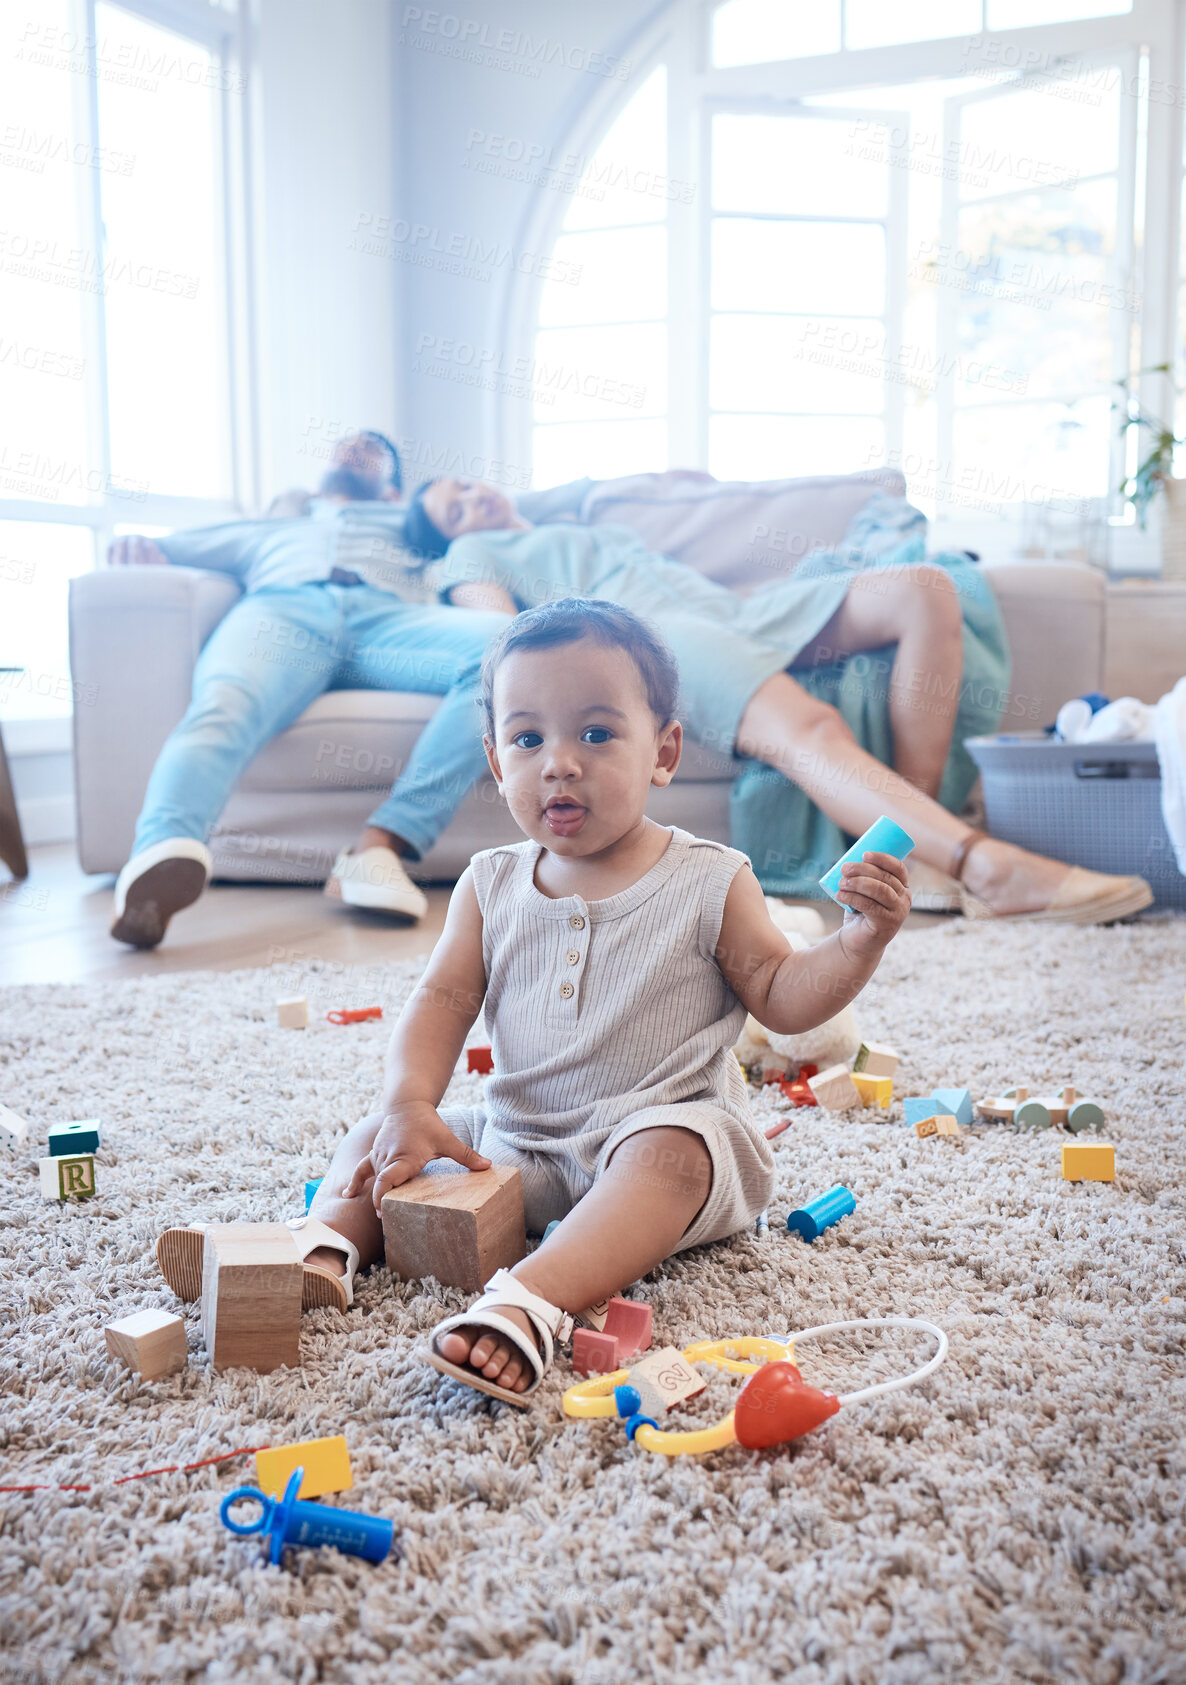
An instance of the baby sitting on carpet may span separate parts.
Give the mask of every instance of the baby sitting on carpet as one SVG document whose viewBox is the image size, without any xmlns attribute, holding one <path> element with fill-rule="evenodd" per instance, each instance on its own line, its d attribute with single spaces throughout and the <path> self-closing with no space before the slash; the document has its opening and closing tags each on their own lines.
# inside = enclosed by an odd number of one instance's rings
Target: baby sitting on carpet
<svg viewBox="0 0 1186 1685">
<path fill-rule="evenodd" d="M 305 1304 L 349 1303 L 354 1273 L 382 1258 L 382 1195 L 444 1158 L 473 1170 L 512 1165 L 521 1171 L 529 1232 L 563 1219 L 543 1245 L 509 1271 L 499 1270 L 470 1309 L 437 1325 L 429 1359 L 439 1370 L 512 1403 L 525 1404 L 573 1321 L 677 1252 L 733 1234 L 766 1208 L 773 1185 L 772 1151 L 753 1119 L 733 1046 L 748 1011 L 776 1033 L 803 1033 L 832 1015 L 865 985 L 910 907 L 905 868 L 888 854 L 844 866 L 844 927 L 809 952 L 790 952 L 744 855 L 646 817 L 648 791 L 671 783 L 681 756 L 675 661 L 657 633 L 627 609 L 598 600 L 570 599 L 540 606 L 513 619 L 488 652 L 483 670 L 486 752 L 500 789 L 527 841 L 478 853 L 455 887 L 442 936 L 392 1035 L 380 1112 L 353 1127 L 339 1145 L 306 1220 L 292 1225 L 305 1259 Z M 439 1108 L 459 1056 L 483 1003 L 495 1061 L 481 1106 Z M 201 1230 L 163 1234 L 157 1254 L 172 1286 L 200 1291 Z"/>
</svg>

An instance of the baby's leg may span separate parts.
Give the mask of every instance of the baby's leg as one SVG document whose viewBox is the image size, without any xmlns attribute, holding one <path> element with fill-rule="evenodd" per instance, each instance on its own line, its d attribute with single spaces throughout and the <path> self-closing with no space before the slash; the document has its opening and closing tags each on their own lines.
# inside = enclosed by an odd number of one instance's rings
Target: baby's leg
<svg viewBox="0 0 1186 1685">
<path fill-rule="evenodd" d="M 704 1204 L 712 1186 L 712 1160 L 702 1135 L 674 1126 L 658 1126 L 633 1133 L 615 1149 L 605 1169 L 548 1240 L 510 1272 L 530 1290 L 572 1314 L 608 1298 L 648 1272 L 672 1254 Z M 509 1390 L 524 1391 L 530 1380 L 529 1366 L 518 1352 L 492 1334 L 460 1328 L 439 1338 L 440 1355 L 459 1365 L 468 1362 L 486 1378 Z M 499 1310 L 534 1338 L 530 1323 L 523 1313 L 510 1307 Z"/>
<path fill-rule="evenodd" d="M 314 1197 L 308 1216 L 321 1220 L 358 1248 L 360 1270 L 366 1270 L 383 1256 L 382 1224 L 374 1209 L 372 1194 L 373 1176 L 368 1178 L 361 1192 L 355 1198 L 345 1199 L 342 1190 L 349 1184 L 358 1163 L 369 1154 L 382 1120 L 381 1114 L 374 1114 L 352 1127 L 337 1147 L 329 1168 Z M 309 1253 L 305 1260 L 306 1266 L 322 1268 L 340 1276 L 346 1273 L 346 1254 L 328 1247 L 320 1247 Z"/>
</svg>

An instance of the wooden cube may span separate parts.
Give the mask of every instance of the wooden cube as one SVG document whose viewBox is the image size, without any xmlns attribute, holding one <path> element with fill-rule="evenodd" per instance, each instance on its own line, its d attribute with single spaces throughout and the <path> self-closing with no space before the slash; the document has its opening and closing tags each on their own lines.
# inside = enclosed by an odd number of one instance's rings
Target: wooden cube
<svg viewBox="0 0 1186 1685">
<path fill-rule="evenodd" d="M 202 1296 L 202 1329 L 214 1370 L 240 1365 L 264 1373 L 284 1365 L 298 1366 L 303 1267 L 292 1232 L 281 1223 L 240 1223 L 208 1226 L 204 1234 Z"/>
<path fill-rule="evenodd" d="M 574 1373 L 581 1375 L 601 1375 L 612 1374 L 624 1365 L 619 1360 L 619 1342 L 615 1335 L 584 1328 L 577 1328 L 573 1330 L 572 1349 L 572 1365 Z"/>
<path fill-rule="evenodd" d="M 91 1119 L 50 1126 L 48 1133 L 48 1151 L 51 1156 L 74 1156 L 97 1153 L 100 1145 L 100 1119 Z"/>
<path fill-rule="evenodd" d="M 853 1072 L 852 1079 L 864 1106 L 872 1105 L 885 1108 L 891 1104 L 893 1093 L 893 1083 L 890 1077 L 869 1076 L 862 1073 Z"/>
<path fill-rule="evenodd" d="M 837 1064 L 808 1079 L 808 1087 L 820 1106 L 832 1111 L 843 1111 L 862 1104 L 861 1096 L 854 1082 L 852 1074 L 844 1064 Z"/>
<path fill-rule="evenodd" d="M 919 1138 L 927 1138 L 931 1136 L 959 1136 L 960 1130 L 956 1118 L 952 1115 L 939 1113 L 920 1120 L 914 1125 L 914 1131 Z"/>
<path fill-rule="evenodd" d="M 516 1168 L 495 1167 L 489 1170 L 447 1174 L 423 1174 L 385 1194 L 381 1204 L 386 1262 L 392 1273 L 408 1280 L 434 1275 L 440 1283 L 472 1291 L 482 1288 L 497 1269 L 514 1265 L 526 1255 L 527 1248 L 521 1176 Z"/>
<path fill-rule="evenodd" d="M 276 1004 L 279 1027 L 307 1029 L 309 1022 L 308 1004 L 306 997 L 293 997 L 277 1000 Z"/>
<path fill-rule="evenodd" d="M 893 1076 L 900 1061 L 900 1055 L 891 1047 L 885 1044 L 870 1043 L 862 1042 L 853 1063 L 853 1072 L 872 1077 L 881 1076 Z"/>
<path fill-rule="evenodd" d="M 61 1200 L 69 1197 L 88 1198 L 96 1194 L 95 1166 L 93 1154 L 47 1156 L 39 1159 L 40 1192 L 43 1200 Z"/>
<path fill-rule="evenodd" d="M 14 1144 L 22 1144 L 27 1138 L 29 1126 L 27 1120 L 6 1106 L 0 1104 L 0 1126 L 6 1133 L 12 1137 Z"/>
<path fill-rule="evenodd" d="M 1114 1180 L 1114 1145 L 1107 1143 L 1076 1143 L 1063 1145 L 1061 1149 L 1061 1167 L 1063 1179 L 1072 1180 L 1084 1179 L 1110 1182 Z"/>
<path fill-rule="evenodd" d="M 338 1435 L 282 1447 L 264 1449 L 256 1453 L 257 1484 L 265 1494 L 277 1498 L 282 1496 L 289 1479 L 299 1466 L 305 1470 L 297 1496 L 303 1499 L 312 1499 L 324 1494 L 349 1490 L 354 1483 L 345 1436 Z"/>
<path fill-rule="evenodd" d="M 149 1309 L 127 1316 L 106 1326 L 105 1333 L 108 1357 L 122 1362 L 148 1380 L 167 1376 L 185 1367 L 188 1355 L 185 1326 L 181 1318 L 157 1309 Z"/>
</svg>

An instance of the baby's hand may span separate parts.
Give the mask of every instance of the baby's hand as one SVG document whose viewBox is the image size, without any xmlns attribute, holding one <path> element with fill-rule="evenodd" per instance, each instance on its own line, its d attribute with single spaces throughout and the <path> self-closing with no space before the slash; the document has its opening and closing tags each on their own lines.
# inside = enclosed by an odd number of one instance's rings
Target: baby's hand
<svg viewBox="0 0 1186 1685">
<path fill-rule="evenodd" d="M 345 1191 L 345 1197 L 352 1198 L 361 1194 L 373 1177 L 372 1198 L 376 1214 L 381 1216 L 381 1202 L 385 1193 L 419 1175 L 432 1159 L 449 1157 L 471 1171 L 491 1168 L 491 1161 L 463 1143 L 450 1131 L 434 1106 L 424 1102 L 405 1102 L 388 1111 L 375 1138 L 370 1154 L 359 1162 Z"/>
<path fill-rule="evenodd" d="M 840 933 L 842 945 L 851 951 L 864 953 L 882 949 L 897 932 L 910 909 L 911 901 L 905 864 L 888 853 L 866 850 L 860 862 L 846 862 L 842 868 L 837 900 L 846 908 L 846 917 Z"/>
</svg>

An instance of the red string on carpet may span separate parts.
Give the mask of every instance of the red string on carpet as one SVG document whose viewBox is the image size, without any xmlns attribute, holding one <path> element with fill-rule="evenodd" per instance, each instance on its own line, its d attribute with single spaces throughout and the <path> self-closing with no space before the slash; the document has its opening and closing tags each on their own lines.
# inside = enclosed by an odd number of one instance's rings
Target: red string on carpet
<svg viewBox="0 0 1186 1685">
<path fill-rule="evenodd" d="M 270 1448 L 265 1446 L 245 1448 L 185 1465 L 170 1465 L 119 1478 L 109 1484 L 116 1486 L 167 1472 L 187 1472 Z M 0 1486 L 0 1493 L 29 1492 L 40 1490 L 52 1490 L 74 1492 L 87 1492 L 104 1489 L 100 1486 L 78 1485 L 33 1484 L 25 1485 Z"/>
</svg>

